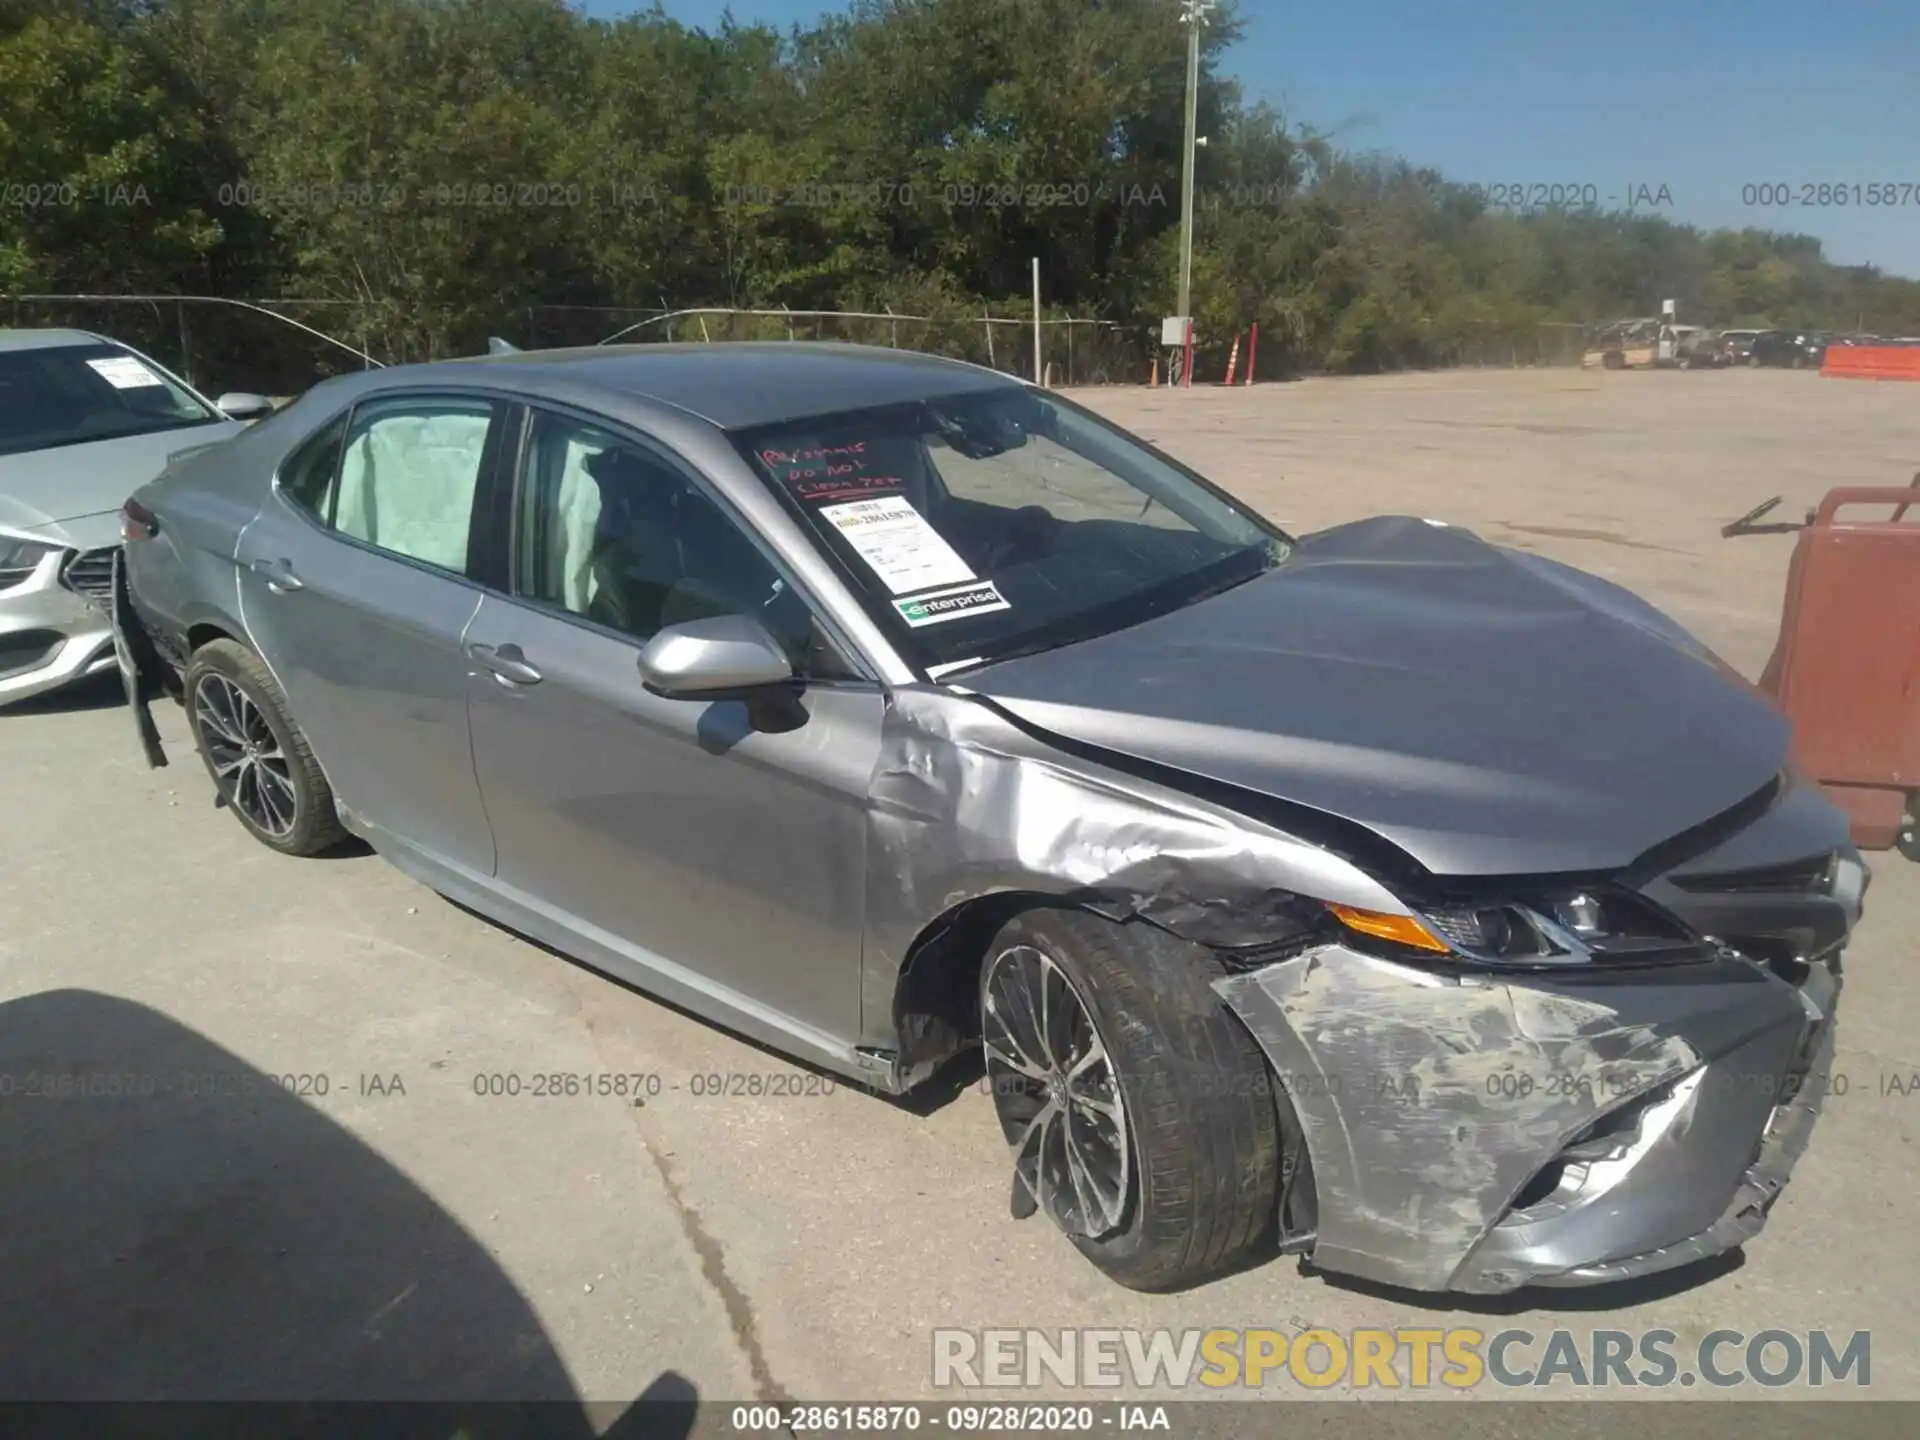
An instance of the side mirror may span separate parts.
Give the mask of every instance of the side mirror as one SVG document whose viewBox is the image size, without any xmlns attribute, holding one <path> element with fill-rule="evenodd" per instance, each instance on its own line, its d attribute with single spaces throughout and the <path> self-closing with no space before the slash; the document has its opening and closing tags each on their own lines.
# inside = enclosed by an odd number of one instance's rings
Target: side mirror
<svg viewBox="0 0 1920 1440">
<path fill-rule="evenodd" d="M 670 699 L 731 698 L 791 681 L 795 675 L 791 662 L 763 625 L 750 616 L 734 614 L 705 618 L 666 627 L 655 634 L 641 650 L 637 665 L 647 690 Z"/>
<path fill-rule="evenodd" d="M 265 396 L 248 392 L 228 392 L 220 397 L 215 403 L 218 410 L 230 420 L 241 421 L 256 420 L 272 413 L 274 409 L 273 402 Z"/>
</svg>

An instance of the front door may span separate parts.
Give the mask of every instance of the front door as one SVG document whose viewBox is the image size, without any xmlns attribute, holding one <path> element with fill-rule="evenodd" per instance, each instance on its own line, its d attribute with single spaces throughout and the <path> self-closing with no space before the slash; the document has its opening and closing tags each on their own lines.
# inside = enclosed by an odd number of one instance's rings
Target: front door
<svg viewBox="0 0 1920 1440">
<path fill-rule="evenodd" d="M 458 867 L 486 876 L 493 869 L 493 844 L 472 766 L 462 642 L 482 592 L 468 577 L 468 553 L 481 475 L 490 467 L 503 425 L 502 407 L 482 399 L 437 396 L 384 398 L 362 403 L 291 456 L 260 514 L 243 532 L 237 553 L 243 621 L 280 685 L 340 801 L 362 823 Z"/>
<path fill-rule="evenodd" d="M 686 987 L 777 1014 L 777 1021 L 851 1044 L 859 1033 L 861 936 L 866 884 L 866 797 L 879 752 L 884 696 L 825 639 L 808 605 L 686 465 L 662 449 L 563 415 L 534 412 L 517 483 L 512 597 L 488 593 L 468 632 L 475 765 L 497 843 L 499 884 L 628 960 L 635 983 Z M 641 644 L 663 626 L 730 611 L 755 614 L 782 642 L 807 683 L 798 713 L 774 730 L 758 726 L 743 701 L 668 700 L 645 691 L 636 665 Z"/>
</svg>

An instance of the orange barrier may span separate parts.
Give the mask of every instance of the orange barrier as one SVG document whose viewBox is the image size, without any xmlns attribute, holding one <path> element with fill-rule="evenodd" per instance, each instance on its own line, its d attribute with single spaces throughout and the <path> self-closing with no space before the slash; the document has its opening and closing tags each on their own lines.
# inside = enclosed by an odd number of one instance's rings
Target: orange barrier
<svg viewBox="0 0 1920 1440">
<path fill-rule="evenodd" d="M 1835 346 L 1827 348 L 1821 371 L 1821 375 L 1843 378 L 1920 380 L 1920 346 Z"/>
</svg>

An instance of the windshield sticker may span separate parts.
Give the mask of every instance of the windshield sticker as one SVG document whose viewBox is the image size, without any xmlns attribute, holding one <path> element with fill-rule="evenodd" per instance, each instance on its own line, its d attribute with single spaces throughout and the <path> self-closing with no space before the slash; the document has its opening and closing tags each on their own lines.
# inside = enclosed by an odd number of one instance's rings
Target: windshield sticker
<svg viewBox="0 0 1920 1440">
<path fill-rule="evenodd" d="M 813 503 L 850 499 L 902 489 L 904 482 L 897 476 L 868 473 L 868 442 L 860 441 L 844 445 L 785 450 L 768 447 L 757 452 L 762 463 L 779 477 L 797 499 Z"/>
<path fill-rule="evenodd" d="M 906 595 L 940 585 L 952 585 L 977 579 L 972 569 L 903 496 L 887 496 L 827 505 L 817 512 L 836 529 L 895 595 Z"/>
<path fill-rule="evenodd" d="M 124 355 L 87 360 L 86 364 L 116 389 L 144 388 L 162 385 L 163 381 L 134 356 Z"/>
<path fill-rule="evenodd" d="M 988 612 L 1007 610 L 1011 608 L 991 580 L 984 581 L 893 601 L 893 605 L 908 625 L 915 628 Z"/>
<path fill-rule="evenodd" d="M 784 480 L 796 498 L 806 502 L 817 503 L 858 498 L 864 496 L 899 491 L 905 483 L 897 476 L 874 476 L 856 475 L 837 477 L 831 474 L 819 476 L 789 474 Z"/>
</svg>

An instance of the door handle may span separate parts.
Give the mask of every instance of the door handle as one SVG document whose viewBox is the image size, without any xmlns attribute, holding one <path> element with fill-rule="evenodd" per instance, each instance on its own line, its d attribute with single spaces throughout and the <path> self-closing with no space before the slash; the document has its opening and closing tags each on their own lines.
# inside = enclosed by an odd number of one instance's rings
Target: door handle
<svg viewBox="0 0 1920 1440">
<path fill-rule="evenodd" d="M 521 685 L 537 684 L 542 678 L 541 672 L 530 663 L 517 645 L 511 643 L 496 647 L 478 643 L 470 643 L 465 646 L 465 652 L 470 659 L 503 681 Z"/>
<path fill-rule="evenodd" d="M 264 580 L 270 590 L 281 594 L 293 592 L 303 588 L 303 583 L 294 572 L 289 562 L 284 559 L 277 561 L 260 559 L 250 562 L 249 569 Z"/>
</svg>

